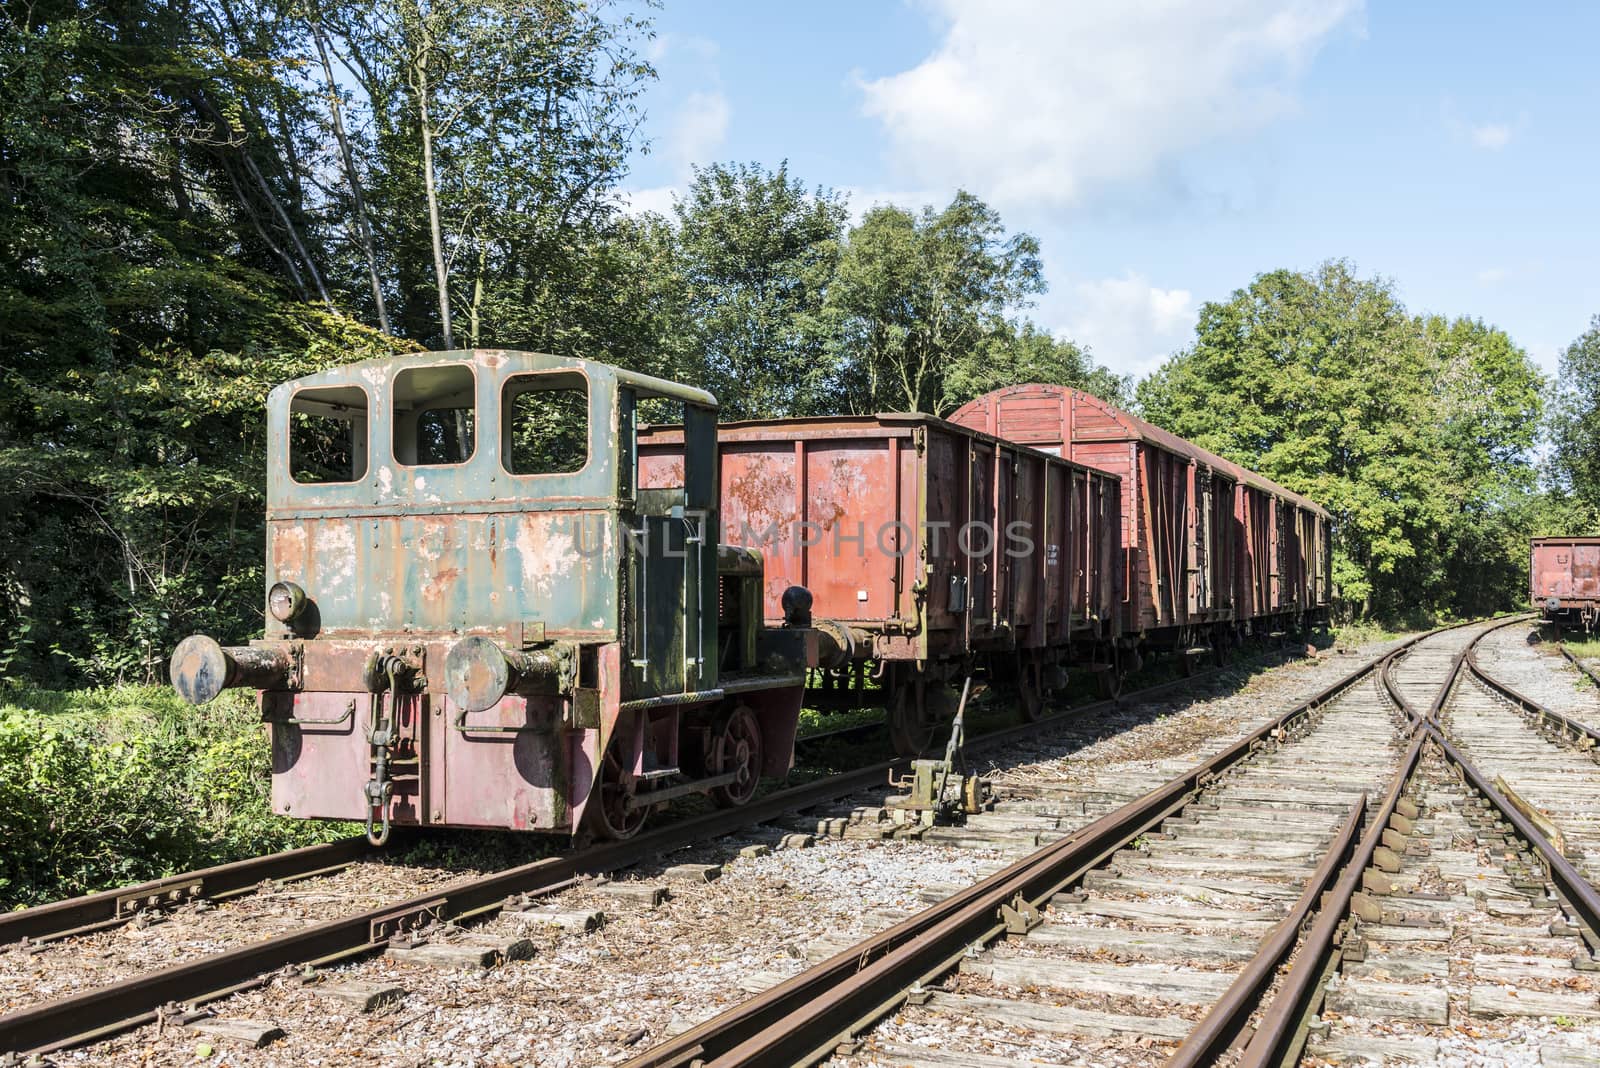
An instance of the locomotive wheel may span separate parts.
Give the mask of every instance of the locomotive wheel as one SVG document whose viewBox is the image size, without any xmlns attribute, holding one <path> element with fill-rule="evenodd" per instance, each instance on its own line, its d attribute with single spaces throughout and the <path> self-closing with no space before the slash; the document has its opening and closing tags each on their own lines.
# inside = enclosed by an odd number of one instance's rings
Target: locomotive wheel
<svg viewBox="0 0 1600 1068">
<path fill-rule="evenodd" d="M 888 721 L 892 743 L 897 754 L 904 756 L 917 756 L 928 751 L 934 746 L 941 728 L 950 722 L 954 715 L 953 697 L 948 686 L 919 674 L 909 674 L 897 684 L 890 699 Z"/>
<path fill-rule="evenodd" d="M 630 838 L 642 829 L 650 811 L 649 806 L 629 808 L 628 803 L 635 795 L 637 784 L 631 772 L 623 767 L 617 742 L 613 740 L 602 761 L 601 772 L 584 812 L 584 825 L 597 840 L 618 840 Z"/>
<path fill-rule="evenodd" d="M 748 707 L 741 705 L 720 719 L 711 737 L 706 763 L 708 774 L 717 775 L 734 772 L 739 776 L 732 782 L 712 789 L 709 794 L 718 807 L 737 807 L 748 803 L 756 792 L 764 760 L 762 733 L 757 718 Z"/>
</svg>

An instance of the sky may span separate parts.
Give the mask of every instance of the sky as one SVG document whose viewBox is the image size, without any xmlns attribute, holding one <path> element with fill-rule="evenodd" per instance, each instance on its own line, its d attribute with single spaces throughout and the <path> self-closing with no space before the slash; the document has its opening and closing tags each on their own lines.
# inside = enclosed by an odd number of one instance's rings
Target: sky
<svg viewBox="0 0 1600 1068">
<path fill-rule="evenodd" d="M 877 203 L 942 207 L 962 188 L 997 207 L 1007 227 L 1039 238 L 1049 290 L 1025 313 L 1050 331 L 1089 346 L 1096 360 L 1122 373 L 1144 375 L 1191 340 L 1198 310 L 1274 268 L 1309 269 L 1330 258 L 1349 259 L 1362 275 L 1388 277 L 1411 312 L 1476 317 L 1506 330 L 1547 372 L 1600 308 L 1600 234 L 1595 203 L 1600 175 L 1600 67 L 1593 60 L 1600 5 L 1268 0 L 1037 0 L 811 0 L 807 2 L 664 0 L 645 50 L 660 76 L 645 98 L 648 150 L 633 158 L 623 195 L 634 210 L 666 210 L 698 164 L 735 161 L 788 166 L 794 178 L 847 193 L 857 215 Z"/>
</svg>

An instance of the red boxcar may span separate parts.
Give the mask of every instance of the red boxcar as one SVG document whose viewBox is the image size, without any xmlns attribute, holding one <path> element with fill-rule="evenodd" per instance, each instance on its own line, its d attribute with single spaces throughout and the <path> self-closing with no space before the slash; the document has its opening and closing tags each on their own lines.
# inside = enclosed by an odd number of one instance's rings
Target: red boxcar
<svg viewBox="0 0 1600 1068">
<path fill-rule="evenodd" d="M 1204 648 L 1220 648 L 1245 632 L 1303 627 L 1325 614 L 1331 583 L 1327 512 L 1311 501 L 1087 393 L 1059 385 L 1027 384 L 998 390 L 970 402 L 951 416 L 953 421 L 1119 475 L 1122 479 L 1123 542 L 1126 550 L 1125 625 L 1130 639 L 1185 651 L 1185 665 Z"/>
<path fill-rule="evenodd" d="M 1530 569 L 1530 600 L 1545 620 L 1562 625 L 1581 625 L 1586 630 L 1593 630 L 1600 619 L 1600 537 L 1557 538 L 1532 538 Z"/>
<path fill-rule="evenodd" d="M 870 703 L 870 677 L 885 688 L 897 745 L 920 750 L 950 708 L 950 685 L 972 669 L 984 670 L 993 683 L 1017 690 L 1025 710 L 1036 713 L 1048 691 L 1062 684 L 1069 659 L 1104 668 L 1119 627 L 1121 491 L 1115 476 L 925 415 L 875 415 L 730 423 L 719 426 L 722 542 L 761 549 L 765 556 L 765 615 L 776 623 L 792 613 L 783 596 L 791 586 L 809 589 L 815 615 L 845 624 L 842 645 L 854 654 L 820 681 L 814 699 Z M 640 487 L 671 480 L 683 446 L 677 428 L 653 428 L 639 432 Z"/>
</svg>

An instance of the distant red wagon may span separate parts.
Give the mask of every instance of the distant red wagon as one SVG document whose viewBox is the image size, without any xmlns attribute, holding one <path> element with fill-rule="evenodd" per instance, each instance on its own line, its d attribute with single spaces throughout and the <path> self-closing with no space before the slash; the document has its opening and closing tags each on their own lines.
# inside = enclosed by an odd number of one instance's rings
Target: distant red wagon
<svg viewBox="0 0 1600 1068">
<path fill-rule="evenodd" d="M 1325 509 L 1304 497 L 1085 392 L 1063 386 L 1037 383 L 1004 388 L 973 400 L 950 416 L 953 421 L 1120 476 L 1122 493 L 1122 538 L 1127 554 L 1123 614 L 1126 646 L 1177 649 L 1186 667 L 1203 652 L 1220 651 L 1246 635 L 1300 633 L 1326 618 L 1331 589 L 1330 516 Z"/>
<path fill-rule="evenodd" d="M 1600 537 L 1532 538 L 1530 569 L 1530 601 L 1546 621 L 1567 626 L 1580 626 L 1591 632 L 1600 621 Z"/>
</svg>

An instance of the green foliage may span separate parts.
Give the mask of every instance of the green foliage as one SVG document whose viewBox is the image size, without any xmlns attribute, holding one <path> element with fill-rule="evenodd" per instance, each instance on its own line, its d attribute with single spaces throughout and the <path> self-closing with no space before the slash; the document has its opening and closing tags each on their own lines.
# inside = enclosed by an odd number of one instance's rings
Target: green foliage
<svg viewBox="0 0 1600 1068">
<path fill-rule="evenodd" d="M 811 191 L 789 176 L 786 163 L 771 173 L 756 165 L 716 165 L 696 169 L 687 194 L 675 204 L 675 265 L 681 289 L 682 330 L 698 365 L 697 381 L 720 398 L 725 419 L 814 414 L 828 381 L 827 336 L 819 312 L 826 292 L 836 273 L 847 213 L 840 195 L 820 188 Z"/>
<path fill-rule="evenodd" d="M 1550 465 L 1557 485 L 1570 492 L 1587 516 L 1574 518 L 1580 523 L 1587 519 L 1586 529 L 1550 530 L 1552 534 L 1593 533 L 1600 510 L 1600 314 L 1590 320 L 1589 328 L 1567 347 L 1561 354 L 1558 377 L 1552 392 L 1550 426 L 1553 450 Z"/>
<path fill-rule="evenodd" d="M 1138 400 L 1150 420 L 1268 476 L 1328 507 L 1336 521 L 1334 579 L 1349 610 L 1392 619 L 1418 611 L 1483 612 L 1515 603 L 1524 554 L 1517 510 L 1533 485 L 1531 458 L 1541 411 L 1541 377 L 1523 352 L 1502 332 L 1475 320 L 1412 317 L 1384 279 L 1359 279 L 1348 264 L 1334 260 L 1307 274 L 1281 270 L 1261 275 L 1226 302 L 1206 304 L 1200 312 L 1195 343 L 1138 386 Z"/>
<path fill-rule="evenodd" d="M 183 704 L 166 688 L 127 687 L 61 692 L 10 687 L 0 694 L 0 797 L 0 909 L 33 904 L 349 834 L 345 825 L 279 819 L 270 813 L 267 786 L 271 752 L 252 700 L 235 692 L 199 710 Z"/>
<path fill-rule="evenodd" d="M 874 207 L 852 232 L 823 309 L 830 322 L 838 379 L 835 406 L 854 411 L 908 410 L 945 414 L 954 406 L 950 400 L 972 386 L 977 361 L 1013 328 L 1006 314 L 1044 290 L 1037 240 L 1026 234 L 1007 235 L 998 213 L 971 194 L 961 190 L 943 212 L 925 208 L 919 216 L 896 206 Z M 954 365 L 968 365 L 953 396 L 946 385 Z"/>
</svg>

